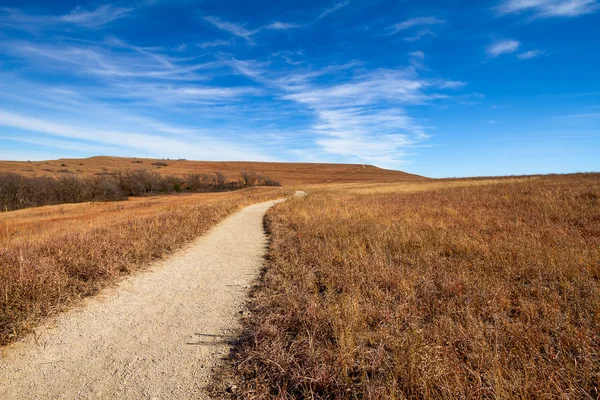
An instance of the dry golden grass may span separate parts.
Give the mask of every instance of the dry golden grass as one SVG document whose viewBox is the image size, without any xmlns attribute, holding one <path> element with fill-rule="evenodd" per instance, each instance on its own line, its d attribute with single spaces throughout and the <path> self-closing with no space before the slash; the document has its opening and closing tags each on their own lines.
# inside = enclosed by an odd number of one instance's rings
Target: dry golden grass
<svg viewBox="0 0 600 400">
<path fill-rule="evenodd" d="M 217 171 L 221 171 L 232 181 L 236 181 L 241 178 L 240 171 L 252 171 L 280 182 L 284 185 L 313 184 L 320 184 L 334 182 L 393 182 L 417 180 L 425 180 L 426 178 L 398 171 L 387 170 L 368 165 L 346 164 L 288 163 L 254 162 L 214 162 L 179 160 L 166 160 L 140 159 L 113 157 L 94 157 L 85 159 L 67 159 L 33 162 L 0 161 L 0 172 L 12 172 L 30 176 L 51 175 L 60 175 L 68 172 L 84 176 L 99 174 L 113 173 L 120 170 L 132 170 L 145 169 L 168 175 L 183 176 L 193 173 L 204 174 L 211 174 Z"/>
<path fill-rule="evenodd" d="M 279 188 L 251 188 L 232 192 L 136 198 L 121 202 L 72 204 L 42 207 L 0 214 L 0 346 L 17 339 L 46 317 L 63 309 L 82 297 L 92 295 L 102 287 L 115 281 L 118 277 L 140 268 L 172 252 L 205 232 L 223 218 L 245 205 L 282 197 L 289 193 Z"/>
<path fill-rule="evenodd" d="M 438 182 L 410 190 L 399 186 L 318 190 L 301 199 L 294 199 L 278 206 L 268 213 L 268 225 L 273 233 L 268 266 L 251 303 L 253 314 L 246 322 L 246 334 L 234 358 L 236 371 L 240 376 L 241 397 L 259 399 L 319 398 L 342 399 L 466 398 L 599 398 L 600 390 L 600 173 L 503 180 L 478 184 Z"/>
<path fill-rule="evenodd" d="M 320 191 L 325 190 L 339 192 L 343 192 L 347 194 L 362 194 L 411 193 L 449 188 L 467 187 L 480 186 L 499 183 L 507 183 L 537 180 L 541 176 L 522 176 L 520 177 L 501 177 L 453 179 L 434 179 L 410 181 L 406 181 L 391 183 L 358 182 L 352 183 L 334 183 L 310 185 L 304 185 L 303 188 L 313 191 L 315 190 Z"/>
</svg>

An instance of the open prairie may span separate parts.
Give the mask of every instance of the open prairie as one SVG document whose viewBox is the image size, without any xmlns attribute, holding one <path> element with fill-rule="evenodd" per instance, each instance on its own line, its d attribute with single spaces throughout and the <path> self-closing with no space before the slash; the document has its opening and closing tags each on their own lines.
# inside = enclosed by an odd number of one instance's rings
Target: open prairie
<svg viewBox="0 0 600 400">
<path fill-rule="evenodd" d="M 132 198 L 127 201 L 67 204 L 0 213 L 0 316 L 0 345 L 16 340 L 46 317 L 66 308 L 79 298 L 95 294 L 100 288 L 116 281 L 118 277 L 144 267 L 152 261 L 170 254 L 204 233 L 228 215 L 246 205 L 283 197 L 288 194 L 285 189 L 260 187 L 222 193 L 209 193 Z"/>
<path fill-rule="evenodd" d="M 0 288 L 0 344 L 5 344 L 20 337 L 45 317 L 65 307 L 79 297 L 93 294 L 116 277 L 143 266 L 152 260 L 170 253 L 205 232 L 223 218 L 243 206 L 285 196 L 288 190 L 262 187 L 221 193 L 184 194 L 143 197 L 130 197 L 128 201 L 105 202 L 90 202 L 30 208 L 18 211 L 0 213 L 0 277 L 3 284 Z M 167 176 L 222 172 L 230 182 L 241 178 L 241 171 L 252 171 L 278 178 L 286 185 L 361 181 L 367 183 L 409 181 L 428 181 L 424 177 L 362 165 L 232 162 L 205 162 L 139 159 L 112 157 L 95 157 L 87 159 L 65 159 L 43 162 L 22 162 L 0 161 L 0 172 L 9 172 L 28 176 L 105 175 L 129 169 L 145 169 Z"/>
<path fill-rule="evenodd" d="M 315 189 L 307 196 L 278 205 L 266 215 L 272 237 L 266 270 L 253 294 L 245 334 L 232 359 L 231 369 L 247 398 L 354 398 L 384 399 L 433 398 L 599 398 L 600 379 L 600 173 L 499 179 L 459 180 L 383 185 L 336 185 Z"/>
<path fill-rule="evenodd" d="M 243 333 L 227 365 L 217 371 L 222 380 L 213 393 L 220 396 L 235 381 L 240 398 L 359 398 L 382 399 L 423 398 L 597 398 L 600 394 L 600 174 L 585 174 L 433 180 L 364 167 L 331 165 L 331 170 L 321 172 L 318 166 L 294 173 L 281 168 L 259 170 L 289 183 L 282 187 L 256 187 L 228 192 L 132 197 L 126 201 L 65 204 L 0 213 L 0 345 L 16 341 L 44 320 L 88 296 L 186 245 L 242 206 L 292 195 L 297 188 L 310 193 L 279 205 L 267 213 L 266 225 L 272 237 L 265 268 L 251 296 Z M 183 167 L 168 174 L 187 174 Z"/>
<path fill-rule="evenodd" d="M 31 176 L 73 174 L 87 176 L 98 174 L 108 174 L 120 171 L 145 169 L 167 175 L 184 176 L 188 174 L 209 174 L 219 171 L 225 174 L 229 180 L 237 181 L 240 177 L 240 171 L 252 171 L 269 177 L 286 185 L 361 182 L 384 182 L 417 181 L 428 179 L 423 177 L 403 172 L 378 168 L 370 165 L 352 164 L 287 163 L 261 162 L 211 162 L 197 161 L 108 157 L 94 157 L 85 159 L 64 159 L 32 162 L 0 161 L 0 172 L 11 172 Z"/>
</svg>

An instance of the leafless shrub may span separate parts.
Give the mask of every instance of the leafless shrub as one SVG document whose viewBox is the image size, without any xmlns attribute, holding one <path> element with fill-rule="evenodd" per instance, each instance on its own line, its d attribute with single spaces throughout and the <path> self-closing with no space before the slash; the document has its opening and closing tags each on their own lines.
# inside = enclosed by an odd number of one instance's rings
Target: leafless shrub
<svg viewBox="0 0 600 400">
<path fill-rule="evenodd" d="M 168 164 L 164 162 L 160 161 L 155 162 L 151 163 L 151 165 L 160 167 L 164 167 L 168 166 Z"/>
<path fill-rule="evenodd" d="M 281 186 L 281 183 L 278 181 L 270 179 L 268 176 L 260 175 L 258 175 L 258 186 Z"/>
<path fill-rule="evenodd" d="M 215 177 L 207 174 L 188 174 L 185 179 L 185 185 L 187 189 L 192 192 L 197 192 L 210 190 L 216 185 L 215 181 L 216 181 Z"/>
<path fill-rule="evenodd" d="M 241 178 L 240 185 L 243 187 L 248 187 L 255 186 L 258 182 L 258 175 L 254 172 L 250 171 L 241 171 Z"/>
<path fill-rule="evenodd" d="M 0 210 L 6 211 L 52 204 L 71 203 L 99 200 L 105 201 L 116 200 L 122 200 L 126 196 L 114 186 L 114 180 L 104 176 L 94 176 L 95 179 L 87 178 L 82 178 L 70 172 L 57 178 L 43 177 L 29 177 L 11 173 L 0 173 Z"/>
<path fill-rule="evenodd" d="M 218 171 L 214 173 L 215 177 L 215 185 L 218 187 L 225 187 L 227 183 L 227 179 L 226 175 L 222 172 L 220 171 Z"/>
<path fill-rule="evenodd" d="M 130 196 L 140 196 L 184 192 L 203 192 L 233 190 L 257 185 L 270 186 L 279 186 L 279 183 L 252 172 L 243 172 L 244 179 L 239 182 L 227 182 L 226 176 L 221 172 L 217 172 L 213 175 L 205 174 L 190 174 L 183 178 L 171 175 L 163 175 L 156 172 L 144 169 L 111 172 L 107 171 L 97 173 L 91 177 L 81 177 L 68 170 L 59 170 L 63 175 L 57 178 L 41 177 L 27 177 L 11 173 L 0 174 L 0 209 L 4 211 L 52 204 L 71 203 L 100 200 L 104 201 L 115 200 L 121 200 Z"/>
</svg>

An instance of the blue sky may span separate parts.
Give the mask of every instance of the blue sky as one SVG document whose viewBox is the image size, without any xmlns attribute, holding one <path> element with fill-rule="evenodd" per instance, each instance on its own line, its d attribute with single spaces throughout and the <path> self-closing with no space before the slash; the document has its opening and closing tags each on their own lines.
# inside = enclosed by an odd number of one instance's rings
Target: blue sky
<svg viewBox="0 0 600 400">
<path fill-rule="evenodd" d="M 101 155 L 220 160 L 339 162 L 371 164 L 435 177 L 592 171 L 600 171 L 600 0 L 394 1 L 362 0 L 303 1 L 159 0 L 110 2 L 1 0 L 0 5 L 0 159 L 33 160 Z"/>
</svg>

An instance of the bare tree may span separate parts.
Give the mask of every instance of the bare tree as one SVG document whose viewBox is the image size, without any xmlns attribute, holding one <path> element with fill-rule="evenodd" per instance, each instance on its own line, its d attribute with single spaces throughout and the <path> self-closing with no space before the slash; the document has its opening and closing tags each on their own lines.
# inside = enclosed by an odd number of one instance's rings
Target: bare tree
<svg viewBox="0 0 600 400">
<path fill-rule="evenodd" d="M 258 183 L 258 176 L 255 172 L 241 171 L 241 175 L 242 179 L 241 182 L 241 186 L 245 187 L 249 187 L 254 186 Z"/>
<path fill-rule="evenodd" d="M 222 172 L 220 171 L 218 171 L 214 173 L 215 175 L 215 185 L 222 188 L 226 186 L 227 180 L 226 175 Z"/>
</svg>

